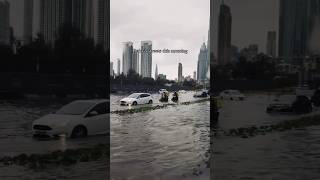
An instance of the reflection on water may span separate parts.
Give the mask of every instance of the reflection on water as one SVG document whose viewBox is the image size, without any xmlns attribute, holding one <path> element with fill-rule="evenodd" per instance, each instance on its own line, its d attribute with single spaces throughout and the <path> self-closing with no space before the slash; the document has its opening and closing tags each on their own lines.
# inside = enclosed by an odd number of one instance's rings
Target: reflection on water
<svg viewBox="0 0 320 180">
<path fill-rule="evenodd" d="M 114 114 L 111 115 L 111 175 L 112 179 L 131 179 L 135 180 L 152 179 L 179 179 L 192 177 L 194 169 L 206 170 L 204 161 L 206 160 L 205 153 L 209 145 L 209 106 L 208 102 L 184 106 L 180 106 L 157 110 L 144 113 L 139 113 L 121 116 Z M 120 97 L 111 97 L 111 102 L 116 102 L 114 100 Z"/>
<path fill-rule="evenodd" d="M 319 179 L 320 151 L 320 126 L 306 128 L 283 132 L 277 132 L 262 136 L 257 136 L 252 138 L 244 139 L 237 137 L 214 137 L 214 179 L 230 180 L 239 179 L 254 179 L 265 180 L 273 179 L 277 180 L 288 179 Z M 225 129 L 245 127 L 252 125 L 273 124 L 285 120 L 300 117 L 295 115 L 270 115 L 265 112 L 266 105 L 274 99 L 274 96 L 260 95 L 250 95 L 246 101 L 240 102 L 225 102 L 224 106 L 221 112 L 221 116 L 219 124 L 220 128 Z M 281 98 L 289 99 L 295 96 L 287 96 Z M 320 113 L 316 109 L 313 114 Z"/>
</svg>

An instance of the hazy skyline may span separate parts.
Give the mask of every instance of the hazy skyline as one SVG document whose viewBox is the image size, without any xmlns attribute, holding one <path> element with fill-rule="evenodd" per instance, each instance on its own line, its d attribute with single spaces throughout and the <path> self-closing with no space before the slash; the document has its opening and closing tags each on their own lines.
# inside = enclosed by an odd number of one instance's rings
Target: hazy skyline
<svg viewBox="0 0 320 180">
<path fill-rule="evenodd" d="M 278 38 L 279 5 L 279 0 L 224 0 L 224 3 L 228 5 L 231 9 L 232 19 L 232 34 L 231 41 L 232 45 L 235 45 L 241 49 L 251 44 L 257 44 L 259 47 L 259 51 L 266 53 L 267 32 L 271 30 L 275 30 Z M 217 20 L 220 0 L 212 0 L 211 3 L 214 3 L 215 10 L 211 10 L 215 17 L 214 24 L 217 25 Z M 217 35 L 214 35 L 215 39 L 217 38 Z M 215 27 L 212 28 L 216 31 Z M 215 52 L 216 55 L 216 49 Z"/>
<path fill-rule="evenodd" d="M 200 47 L 204 40 L 206 43 L 209 23 L 209 0 L 199 0 L 201 1 L 190 0 L 186 1 L 180 0 L 173 1 L 139 0 L 133 2 L 129 0 L 111 0 L 110 5 L 111 10 L 110 14 L 111 26 L 111 43 L 111 61 L 115 62 L 117 58 L 122 59 L 122 42 L 129 41 L 134 41 L 134 48 L 140 48 L 140 42 L 144 40 L 153 40 L 153 49 L 161 49 L 165 48 L 172 49 L 185 49 L 189 50 L 189 54 L 180 54 L 176 55 L 170 54 L 154 54 L 153 59 L 152 75 L 154 76 L 155 65 L 158 64 L 159 73 L 167 74 L 170 79 L 177 78 L 178 62 L 183 63 L 183 75 L 191 75 L 196 68 Z M 238 46 L 240 49 L 250 44 L 258 44 L 260 51 L 265 52 L 267 35 L 267 30 L 276 30 L 278 35 L 278 4 L 279 0 L 224 0 L 230 6 L 233 20 L 232 25 L 232 44 Z M 8 0 L 11 6 L 10 11 L 10 23 L 13 27 L 16 36 L 21 38 L 23 30 L 23 2 L 20 0 Z M 34 36 L 39 30 L 39 19 L 38 8 L 39 0 L 35 0 L 34 31 Z M 210 2 L 218 4 L 219 0 L 213 0 Z M 212 13 L 215 13 L 213 9 Z M 215 40 L 215 37 L 211 37 Z"/>
<path fill-rule="evenodd" d="M 209 19 L 210 11 L 209 0 L 177 0 L 173 1 L 167 0 L 160 1 L 156 0 L 139 0 L 135 1 L 129 0 L 111 0 L 110 4 L 111 10 L 110 24 L 111 40 L 110 45 L 111 49 L 111 61 L 116 62 L 117 58 L 122 59 L 122 43 L 128 41 L 133 41 L 135 49 L 140 49 L 141 41 L 148 40 L 152 41 L 153 49 L 183 49 L 188 50 L 188 54 L 172 54 L 154 53 L 152 65 L 152 77 L 154 77 L 156 64 L 158 65 L 158 70 L 159 74 L 166 74 L 168 79 L 175 79 L 178 75 L 178 62 L 182 63 L 183 67 L 183 76 L 192 75 L 197 68 L 198 53 L 203 42 L 207 40 L 209 25 Z"/>
</svg>

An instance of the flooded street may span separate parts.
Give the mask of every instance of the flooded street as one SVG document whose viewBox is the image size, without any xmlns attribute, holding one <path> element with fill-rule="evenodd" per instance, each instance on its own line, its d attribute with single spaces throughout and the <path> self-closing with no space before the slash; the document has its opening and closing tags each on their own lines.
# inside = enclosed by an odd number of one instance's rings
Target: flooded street
<svg viewBox="0 0 320 180">
<path fill-rule="evenodd" d="M 320 138 L 320 127 L 316 126 L 302 128 L 281 132 L 275 132 L 265 135 L 260 135 L 245 139 L 238 137 L 233 137 L 219 136 L 214 138 L 214 178 L 219 180 L 252 179 L 266 180 L 273 179 L 277 180 L 286 179 L 319 179 Z M 270 115 L 265 112 L 266 106 L 276 97 L 272 95 L 249 95 L 245 101 L 234 101 L 224 102 L 219 121 L 219 128 L 226 130 L 233 128 L 245 127 L 249 127 L 253 125 L 264 125 L 275 124 L 284 120 L 289 120 L 304 116 L 310 116 L 310 114 L 306 115 L 294 115 L 276 114 Z M 294 96 L 287 95 L 282 97 L 282 101 L 288 101 L 293 100 Z M 320 114 L 316 108 L 312 114 Z"/>
<path fill-rule="evenodd" d="M 60 138 L 60 139 L 40 141 L 32 138 L 31 129 L 32 121 L 42 116 L 55 111 L 65 104 L 66 104 L 73 100 L 35 99 L 28 99 L 30 100 L 7 101 L 0 101 L 0 151 L 1 157 L 6 156 L 15 156 L 23 153 L 28 154 L 32 154 L 34 153 L 39 154 L 52 152 L 58 150 L 63 150 L 84 147 L 90 147 L 100 143 L 106 143 L 107 136 L 94 136 L 77 140 Z M 103 159 L 103 160 L 86 163 L 81 163 L 68 167 L 53 167 L 53 168 L 36 171 L 22 166 L 6 166 L 0 165 L 0 179 L 21 179 L 22 176 L 25 179 L 46 179 L 49 177 L 55 179 L 89 179 L 82 176 L 92 172 L 92 179 L 100 179 L 107 176 L 106 168 L 107 166 L 107 160 Z"/>
<path fill-rule="evenodd" d="M 206 102 L 183 106 L 179 106 L 145 112 L 126 115 L 121 115 L 111 114 L 111 154 L 110 159 L 111 173 L 111 179 L 149 180 L 150 179 L 209 179 L 208 169 L 205 162 L 208 158 L 205 154 L 209 147 L 209 130 L 210 102 Z M 112 109 L 118 109 L 119 105 L 120 96 L 111 96 Z M 189 92 L 181 95 L 181 101 L 192 101 L 196 99 L 192 98 L 193 92 Z M 154 99 L 158 99 L 156 94 L 153 94 Z M 129 107 L 119 107 L 123 109 Z M 201 172 L 197 175 L 192 174 Z M 155 101 L 154 105 L 159 103 Z"/>
</svg>

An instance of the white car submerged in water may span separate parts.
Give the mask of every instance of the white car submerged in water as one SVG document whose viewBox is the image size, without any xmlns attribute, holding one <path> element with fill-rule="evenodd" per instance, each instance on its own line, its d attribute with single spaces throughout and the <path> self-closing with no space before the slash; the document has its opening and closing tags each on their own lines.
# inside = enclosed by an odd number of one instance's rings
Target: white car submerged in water
<svg viewBox="0 0 320 180">
<path fill-rule="evenodd" d="M 126 106 L 129 105 L 136 105 L 147 104 L 151 104 L 153 103 L 153 99 L 151 95 L 152 94 L 146 93 L 134 93 L 132 94 L 127 97 L 120 100 L 120 105 Z"/>
<path fill-rule="evenodd" d="M 34 121 L 32 125 L 32 131 L 34 137 L 45 138 L 56 137 L 60 135 L 65 135 L 68 137 L 75 138 L 84 137 L 90 135 L 104 134 L 108 133 L 110 121 L 109 114 L 110 113 L 109 100 L 76 100 L 64 106 L 55 113 L 44 116 Z"/>
</svg>

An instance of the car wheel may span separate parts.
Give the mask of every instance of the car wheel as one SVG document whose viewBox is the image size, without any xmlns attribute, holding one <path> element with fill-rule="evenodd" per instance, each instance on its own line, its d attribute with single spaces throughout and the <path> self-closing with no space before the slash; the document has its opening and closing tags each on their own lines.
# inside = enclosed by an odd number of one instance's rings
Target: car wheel
<svg viewBox="0 0 320 180">
<path fill-rule="evenodd" d="M 151 100 L 150 99 L 148 104 L 152 104 L 154 102 Z"/>
<path fill-rule="evenodd" d="M 86 137 L 87 135 L 87 131 L 86 127 L 85 127 L 81 125 L 80 126 L 76 126 L 73 130 L 71 136 L 71 138 L 79 138 Z"/>
<path fill-rule="evenodd" d="M 135 101 L 131 104 L 135 106 L 136 104 L 137 106 L 137 102 Z"/>
</svg>

